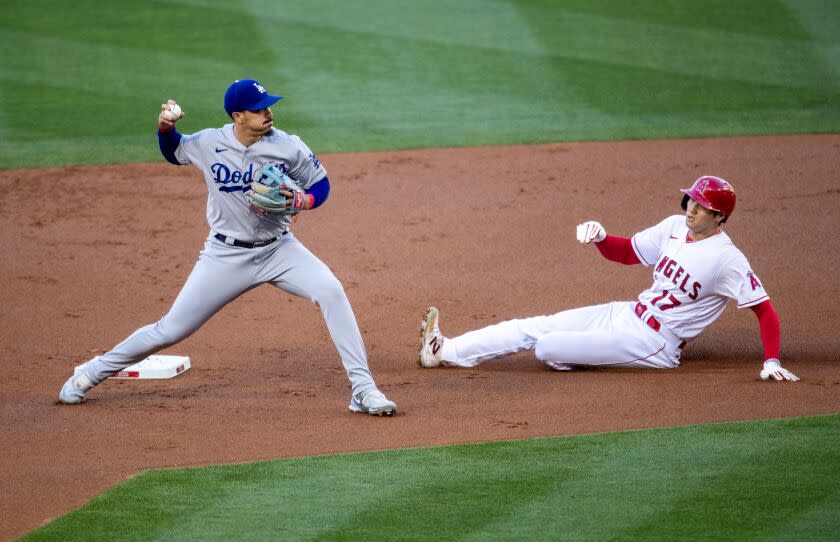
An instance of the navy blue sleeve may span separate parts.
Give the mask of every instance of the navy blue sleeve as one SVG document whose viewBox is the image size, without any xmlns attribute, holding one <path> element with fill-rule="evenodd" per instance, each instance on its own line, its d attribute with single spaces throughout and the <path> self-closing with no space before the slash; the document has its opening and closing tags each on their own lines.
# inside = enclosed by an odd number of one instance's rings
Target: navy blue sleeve
<svg viewBox="0 0 840 542">
<path fill-rule="evenodd" d="M 167 132 L 162 132 L 158 129 L 158 136 L 160 151 L 164 158 L 169 162 L 175 165 L 181 165 L 175 156 L 175 152 L 180 142 L 182 135 L 174 128 Z"/>
<path fill-rule="evenodd" d="M 328 197 L 330 189 L 330 183 L 328 177 L 326 176 L 319 181 L 313 184 L 309 189 L 305 190 L 305 193 L 310 194 L 314 197 L 314 201 L 311 210 L 321 205 Z"/>
</svg>

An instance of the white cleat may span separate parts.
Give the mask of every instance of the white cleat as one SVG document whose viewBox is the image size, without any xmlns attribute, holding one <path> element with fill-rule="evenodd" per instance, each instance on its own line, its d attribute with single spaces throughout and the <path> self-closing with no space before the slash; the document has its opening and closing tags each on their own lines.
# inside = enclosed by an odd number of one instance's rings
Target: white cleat
<svg viewBox="0 0 840 542">
<path fill-rule="evenodd" d="M 439 310 L 435 307 L 430 307 L 427 311 L 421 324 L 421 336 L 422 340 L 419 355 L 418 362 L 421 367 L 428 368 L 438 367 L 443 363 L 441 358 L 444 339 L 440 332 L 438 323 L 439 319 Z"/>
<path fill-rule="evenodd" d="M 87 392 L 94 387 L 94 385 L 84 371 L 77 371 L 68 379 L 62 387 L 59 394 L 59 402 L 65 404 L 79 404 L 85 402 Z"/>
<path fill-rule="evenodd" d="M 366 413 L 378 416 L 393 416 L 396 411 L 396 404 L 388 399 L 383 393 L 376 388 L 373 388 L 362 393 L 352 396 L 349 406 L 349 411 L 360 413 Z"/>
</svg>

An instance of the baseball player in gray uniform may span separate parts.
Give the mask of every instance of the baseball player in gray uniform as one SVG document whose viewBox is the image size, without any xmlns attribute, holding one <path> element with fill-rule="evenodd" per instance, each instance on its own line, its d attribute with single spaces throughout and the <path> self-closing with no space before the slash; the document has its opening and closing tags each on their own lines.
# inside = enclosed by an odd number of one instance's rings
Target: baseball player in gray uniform
<svg viewBox="0 0 840 542">
<path fill-rule="evenodd" d="M 446 339 L 439 330 L 439 311 L 434 307 L 429 308 L 421 325 L 420 365 L 427 368 L 440 366 L 473 367 L 484 361 L 532 348 L 537 358 L 553 370 L 564 371 L 583 366 L 655 368 L 673 368 L 678 366 L 683 348 L 721 315 L 729 299 L 736 300 L 739 308 L 750 308 L 758 318 L 764 350 L 764 361 L 760 374 L 761 380 L 796 381 L 798 377 L 781 366 L 779 359 L 780 328 L 778 316 L 762 284 L 745 257 L 721 228 L 734 210 L 736 197 L 731 185 L 719 177 L 702 176 L 683 192 L 682 206 L 684 214 L 671 216 L 630 238 L 609 236 L 598 222 L 590 221 L 577 226 L 577 239 L 584 245 L 594 244 L 606 259 L 627 265 L 640 264 L 653 267 L 653 284 L 633 301 L 623 301 L 563 311 L 552 315 L 510 320 Z"/>
<path fill-rule="evenodd" d="M 303 141 L 274 127 L 271 106 L 283 97 L 268 93 L 255 79 L 233 81 L 225 93 L 224 107 L 233 122 L 222 127 L 206 129 L 190 135 L 182 135 L 175 128 L 175 122 L 184 116 L 173 99 L 162 105 L 158 123 L 159 146 L 165 159 L 175 165 L 193 164 L 202 172 L 208 189 L 206 215 L 210 231 L 194 268 L 168 313 L 155 323 L 140 328 L 110 351 L 87 362 L 60 389 L 59 402 L 69 404 L 83 403 L 91 389 L 110 376 L 160 350 L 188 337 L 224 306 L 248 290 L 267 282 L 293 295 L 307 299 L 319 307 L 352 385 L 350 411 L 389 416 L 395 413 L 397 406 L 378 390 L 368 366 L 365 348 L 354 314 L 341 284 L 328 267 L 306 248 L 290 231 L 291 216 L 317 208 L 328 198 L 330 183 L 325 168 Z M 255 206 L 252 189 L 268 169 L 285 178 L 296 181 L 297 190 L 280 192 L 282 212 L 273 214 Z"/>
</svg>

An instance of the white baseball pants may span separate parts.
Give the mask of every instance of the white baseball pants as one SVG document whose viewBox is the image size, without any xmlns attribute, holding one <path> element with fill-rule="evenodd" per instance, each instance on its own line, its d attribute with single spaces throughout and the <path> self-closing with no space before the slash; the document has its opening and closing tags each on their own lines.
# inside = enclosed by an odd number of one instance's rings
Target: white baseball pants
<svg viewBox="0 0 840 542">
<path fill-rule="evenodd" d="M 525 350 L 534 350 L 538 359 L 554 370 L 568 370 L 576 366 L 606 366 L 660 368 L 678 367 L 681 350 L 678 339 L 667 333 L 658 333 L 641 320 L 634 311 L 635 302 L 614 302 L 605 304 L 568 310 L 548 316 L 540 316 L 506 321 L 444 340 L 442 358 L 444 365 L 473 367 L 487 360 Z"/>
</svg>

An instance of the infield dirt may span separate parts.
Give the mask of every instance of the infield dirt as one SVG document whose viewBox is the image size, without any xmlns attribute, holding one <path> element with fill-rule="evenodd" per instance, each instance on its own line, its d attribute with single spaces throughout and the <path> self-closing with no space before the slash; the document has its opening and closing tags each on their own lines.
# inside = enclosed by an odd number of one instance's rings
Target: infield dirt
<svg viewBox="0 0 840 542">
<path fill-rule="evenodd" d="M 192 370 L 167 381 L 109 381 L 94 390 L 84 406 L 56 406 L 57 392 L 74 367 L 166 313 L 193 266 L 208 230 L 204 217 L 206 188 L 198 170 L 164 163 L 0 171 L 0 237 L 2 241 L 0 337 L 0 451 L 0 538 L 10 540 L 80 505 L 117 482 L 147 468 L 253 461 L 316 454 L 583 433 L 745 419 L 776 418 L 840 412 L 840 367 L 838 363 L 840 308 L 834 298 L 840 273 L 840 135 L 823 135 L 493 147 L 320 155 L 333 183 L 330 199 L 322 208 L 302 215 L 293 231 L 342 280 L 362 329 L 373 372 L 382 390 L 400 406 L 396 418 L 380 419 L 348 412 L 349 384 L 317 307 L 268 286 L 257 288 L 226 307 L 192 337 L 163 352 L 191 356 Z M 736 188 L 739 205 L 726 228 L 765 285 L 782 320 L 782 363 L 803 379 L 794 385 L 759 381 L 762 347 L 754 314 L 733 307 L 685 352 L 677 370 L 587 370 L 555 374 L 526 353 L 466 370 L 417 367 L 418 325 L 428 304 L 441 308 L 443 334 L 454 335 L 504 319 L 541 314 L 613 300 L 632 299 L 650 284 L 650 269 L 613 264 L 574 240 L 574 225 L 591 218 L 602 222 L 610 234 L 628 236 L 679 211 L 680 189 L 704 173 L 726 177 Z"/>
</svg>

